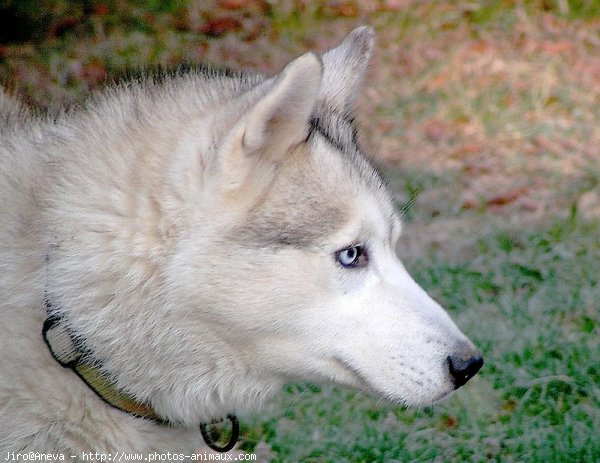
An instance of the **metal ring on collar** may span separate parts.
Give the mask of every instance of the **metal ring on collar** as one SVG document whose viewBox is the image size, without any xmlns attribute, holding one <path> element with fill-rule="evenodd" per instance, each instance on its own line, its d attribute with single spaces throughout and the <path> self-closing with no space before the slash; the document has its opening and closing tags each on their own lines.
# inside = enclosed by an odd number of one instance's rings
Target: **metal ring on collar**
<svg viewBox="0 0 600 463">
<path fill-rule="evenodd" d="M 218 439 L 214 440 L 211 432 L 206 427 L 212 425 L 224 420 L 218 420 L 208 424 L 200 424 L 200 428 L 202 436 L 206 444 L 212 449 L 218 452 L 227 452 L 233 449 L 239 438 L 239 422 L 236 416 L 230 414 L 226 417 L 231 423 L 231 434 L 228 441 L 225 445 L 221 446 L 218 443 Z"/>
</svg>

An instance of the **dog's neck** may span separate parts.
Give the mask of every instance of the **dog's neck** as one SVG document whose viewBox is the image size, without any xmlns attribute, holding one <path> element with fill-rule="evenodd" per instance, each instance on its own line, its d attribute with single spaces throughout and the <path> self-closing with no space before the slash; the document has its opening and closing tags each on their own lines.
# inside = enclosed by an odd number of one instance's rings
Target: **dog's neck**
<svg viewBox="0 0 600 463">
<path fill-rule="evenodd" d="M 160 424 L 170 424 L 158 415 L 151 405 L 140 402 L 130 395 L 123 391 L 118 389 L 114 383 L 102 372 L 98 364 L 91 359 L 87 350 L 80 342 L 75 341 L 64 320 L 59 316 L 52 314 L 47 317 L 44 323 L 42 332 L 44 340 L 55 360 L 65 368 L 69 368 L 82 379 L 84 383 L 104 401 L 113 407 L 137 417 L 150 419 Z M 49 312 L 52 306 L 47 299 L 46 308 Z"/>
<path fill-rule="evenodd" d="M 162 418 L 150 404 L 139 401 L 129 394 L 119 389 L 101 369 L 100 365 L 94 361 L 85 345 L 71 333 L 64 319 L 52 311 L 52 305 L 46 296 L 45 304 L 47 316 L 42 329 L 42 336 L 53 358 L 62 366 L 70 369 L 102 400 L 113 407 L 124 412 L 140 418 L 150 419 L 159 424 L 170 426 L 170 422 Z M 239 436 L 239 423 L 236 417 L 228 414 L 227 418 L 231 424 L 231 430 L 230 435 L 225 444 L 220 444 L 214 437 L 213 433 L 207 430 L 207 424 L 200 424 L 200 430 L 206 444 L 214 450 L 220 452 L 227 452 L 235 446 Z"/>
</svg>

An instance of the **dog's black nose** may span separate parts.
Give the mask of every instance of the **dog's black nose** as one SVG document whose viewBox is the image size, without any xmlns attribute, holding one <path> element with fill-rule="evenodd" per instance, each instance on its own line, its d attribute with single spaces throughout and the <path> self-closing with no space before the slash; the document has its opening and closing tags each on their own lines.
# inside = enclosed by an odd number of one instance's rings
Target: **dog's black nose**
<svg viewBox="0 0 600 463">
<path fill-rule="evenodd" d="M 478 354 L 465 358 L 459 355 L 452 355 L 447 358 L 449 366 L 449 371 L 454 381 L 455 389 L 459 388 L 468 382 L 480 369 L 483 365 L 483 359 L 481 355 Z"/>
</svg>

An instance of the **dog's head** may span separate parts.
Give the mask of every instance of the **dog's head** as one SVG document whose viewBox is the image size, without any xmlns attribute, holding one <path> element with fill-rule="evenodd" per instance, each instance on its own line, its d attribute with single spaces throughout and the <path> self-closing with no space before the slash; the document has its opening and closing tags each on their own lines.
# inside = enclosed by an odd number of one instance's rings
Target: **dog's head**
<svg viewBox="0 0 600 463">
<path fill-rule="evenodd" d="M 364 27 L 354 30 L 341 45 L 319 57 L 311 52 L 291 62 L 279 75 L 269 79 L 246 80 L 244 90 L 236 92 L 236 77 L 219 83 L 187 81 L 187 91 L 211 84 L 210 92 L 228 95 L 221 104 L 218 95 L 172 146 L 170 169 L 163 177 L 169 196 L 161 195 L 161 207 L 149 208 L 148 218 L 160 223 L 156 210 L 168 211 L 168 247 L 147 246 L 161 264 L 152 269 L 152 284 L 145 283 L 107 295 L 103 310 L 72 315 L 75 330 L 85 336 L 119 386 L 143 400 L 149 401 L 163 417 L 190 425 L 254 406 L 289 380 L 323 381 L 365 390 L 396 402 L 411 405 L 428 404 L 446 396 L 473 376 L 483 363 L 480 355 L 439 305 L 413 281 L 394 252 L 402 224 L 381 178 L 364 158 L 357 140 L 353 114 L 354 101 L 367 67 L 373 44 L 373 30 Z M 115 259 L 110 271 L 121 268 L 123 279 L 142 272 Z M 87 292 L 95 291 L 94 281 L 108 288 L 109 277 L 91 280 Z M 144 222 L 128 229 L 132 234 L 144 231 Z M 74 292 L 75 302 L 84 291 Z M 144 291 L 144 300 L 133 294 Z M 119 251 L 129 252 L 126 243 Z"/>
<path fill-rule="evenodd" d="M 211 175 L 203 174 L 203 192 L 211 198 L 199 211 L 190 211 L 192 225 L 169 267 L 169 286 L 175 305 L 184 304 L 190 309 L 179 321 L 188 333 L 190 345 L 216 333 L 219 340 L 210 374 L 224 378 L 233 395 L 221 400 L 238 405 L 287 380 L 296 379 L 331 382 L 366 390 L 408 405 L 433 403 L 465 383 L 482 366 L 481 356 L 445 313 L 411 278 L 394 252 L 402 225 L 381 178 L 362 156 L 353 122 L 353 105 L 371 54 L 374 32 L 365 26 L 352 32 L 341 45 L 320 57 L 309 53 L 290 63 L 281 74 L 254 87 L 236 102 L 237 114 L 229 108 L 215 119 L 225 130 L 205 168 Z M 201 362 L 205 353 L 200 349 L 182 353 L 192 365 L 196 354 Z M 190 369 L 188 383 L 194 384 L 194 368 Z M 236 387 L 249 397 L 236 396 Z"/>
</svg>

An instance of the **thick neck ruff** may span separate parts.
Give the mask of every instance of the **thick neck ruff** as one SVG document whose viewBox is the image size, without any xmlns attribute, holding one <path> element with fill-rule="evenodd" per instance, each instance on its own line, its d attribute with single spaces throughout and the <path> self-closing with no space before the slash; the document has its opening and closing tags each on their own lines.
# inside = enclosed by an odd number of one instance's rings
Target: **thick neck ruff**
<svg viewBox="0 0 600 463">
<path fill-rule="evenodd" d="M 92 357 L 82 343 L 77 341 L 69 330 L 63 318 L 52 312 L 52 306 L 47 297 L 45 303 L 47 316 L 42 329 L 42 336 L 54 359 L 62 366 L 70 369 L 102 400 L 113 407 L 137 417 L 152 420 L 161 425 L 172 426 L 170 422 L 160 417 L 150 404 L 139 402 L 131 395 L 117 388 L 115 384 L 103 373 L 97 363 L 90 361 Z M 227 452 L 235 446 L 239 436 L 239 423 L 235 415 L 228 415 L 227 418 L 231 424 L 230 436 L 226 442 L 221 445 L 218 433 L 208 429 L 212 425 L 222 420 L 207 424 L 200 424 L 201 433 L 207 445 L 214 450 L 220 452 Z"/>
</svg>

